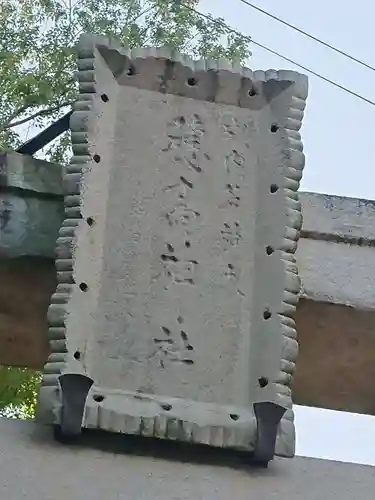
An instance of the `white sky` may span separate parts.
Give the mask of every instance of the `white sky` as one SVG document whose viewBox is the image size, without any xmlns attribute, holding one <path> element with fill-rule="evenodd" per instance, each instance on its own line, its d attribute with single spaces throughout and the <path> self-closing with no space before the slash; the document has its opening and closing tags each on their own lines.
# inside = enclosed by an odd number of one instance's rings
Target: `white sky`
<svg viewBox="0 0 375 500">
<path fill-rule="evenodd" d="M 305 146 L 306 164 L 302 190 L 373 199 L 375 194 L 374 174 L 373 123 L 375 119 L 375 108 L 310 75 L 310 93 L 302 132 Z M 224 18 L 229 25 L 274 50 L 375 101 L 375 73 L 360 66 L 310 40 L 236 0 L 201 0 L 200 11 Z M 281 2 L 277 0 L 248 0 L 258 6 L 364 61 L 375 67 L 375 33 L 374 28 L 375 4 L 369 0 L 357 0 L 355 4 L 338 0 L 318 0 L 307 2 L 292 0 Z M 295 407 L 297 435 L 297 455 L 375 465 L 375 417 L 301 407 Z M 252 49 L 253 55 L 247 65 L 253 69 L 289 69 L 300 70 L 289 63 L 253 45 Z"/>
<path fill-rule="evenodd" d="M 296 450 L 297 455 L 370 465 L 375 465 L 375 452 L 374 448 L 375 438 L 375 417 L 321 409 L 304 407 L 295 405 L 294 408 L 296 420 L 297 445 Z"/>
</svg>

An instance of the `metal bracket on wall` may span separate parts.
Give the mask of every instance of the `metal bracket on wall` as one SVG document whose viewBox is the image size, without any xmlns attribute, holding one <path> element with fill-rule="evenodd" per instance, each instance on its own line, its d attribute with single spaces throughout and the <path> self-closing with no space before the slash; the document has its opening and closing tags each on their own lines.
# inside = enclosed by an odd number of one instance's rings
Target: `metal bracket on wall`
<svg viewBox="0 0 375 500">
<path fill-rule="evenodd" d="M 83 415 L 87 396 L 90 389 L 94 382 L 91 378 L 81 374 L 64 374 L 59 377 L 59 381 L 62 392 L 62 406 L 59 425 L 55 427 L 55 438 L 60 441 L 70 441 L 76 439 L 81 434 Z"/>
<path fill-rule="evenodd" d="M 37 135 L 22 145 L 17 149 L 17 152 L 22 154 L 33 155 L 60 135 L 64 132 L 68 130 L 70 125 L 70 118 L 73 112 L 71 111 L 45 129 Z"/>
<path fill-rule="evenodd" d="M 279 424 L 286 410 L 287 409 L 273 402 L 261 402 L 259 403 L 254 403 L 254 411 L 257 422 L 257 434 L 255 450 L 254 451 L 251 462 L 252 464 L 267 467 L 269 461 L 274 458 L 277 433 Z"/>
</svg>

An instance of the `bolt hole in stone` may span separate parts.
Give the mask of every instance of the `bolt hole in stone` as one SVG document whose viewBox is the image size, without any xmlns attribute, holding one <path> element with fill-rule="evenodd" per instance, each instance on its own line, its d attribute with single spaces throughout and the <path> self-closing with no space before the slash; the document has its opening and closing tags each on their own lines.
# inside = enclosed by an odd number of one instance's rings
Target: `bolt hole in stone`
<svg viewBox="0 0 375 500">
<path fill-rule="evenodd" d="M 231 414 L 229 415 L 231 419 L 235 421 L 239 420 L 239 415 L 237 414 Z"/>
<path fill-rule="evenodd" d="M 270 128 L 270 130 L 272 133 L 276 133 L 277 132 L 279 128 L 277 124 L 272 124 Z"/>
<path fill-rule="evenodd" d="M 162 404 L 161 407 L 162 409 L 166 411 L 170 411 L 172 409 L 172 405 L 170 404 L 164 403 L 166 404 Z"/>
<path fill-rule="evenodd" d="M 197 80 L 193 77 L 189 77 L 191 78 L 188 78 L 187 82 L 189 86 L 195 86 L 197 84 Z"/>
<path fill-rule="evenodd" d="M 105 399 L 103 395 L 94 395 L 93 398 L 95 402 L 99 403 L 103 401 Z"/>
<path fill-rule="evenodd" d="M 88 286 L 87 283 L 83 282 L 82 281 L 79 285 L 80 290 L 84 292 L 86 292 L 88 290 Z"/>
<path fill-rule="evenodd" d="M 79 360 L 81 357 L 81 353 L 78 351 L 76 351 L 73 356 L 76 360 Z"/>
<path fill-rule="evenodd" d="M 128 76 L 130 77 L 135 75 L 135 70 L 134 66 L 131 66 L 128 68 L 127 75 Z"/>
<path fill-rule="evenodd" d="M 251 88 L 248 92 L 249 97 L 253 97 L 257 95 L 257 93 L 255 89 L 253 88 Z"/>
<path fill-rule="evenodd" d="M 267 255 L 271 255 L 275 252 L 274 251 L 273 247 L 269 246 L 268 247 L 267 245 L 266 250 Z"/>
<path fill-rule="evenodd" d="M 269 309 L 265 309 L 267 310 L 264 310 L 263 314 L 263 318 L 266 320 L 270 319 L 272 315 L 271 311 Z"/>
<path fill-rule="evenodd" d="M 271 184 L 270 188 L 270 192 L 272 193 L 276 193 L 278 191 L 279 187 L 279 186 L 275 184 Z"/>
<path fill-rule="evenodd" d="M 95 221 L 93 217 L 89 217 L 86 219 L 86 223 L 90 226 L 92 226 L 93 225 Z"/>
<path fill-rule="evenodd" d="M 263 388 L 267 386 L 269 382 L 267 378 L 265 377 L 260 377 L 258 380 L 259 385 L 262 389 Z"/>
<path fill-rule="evenodd" d="M 93 158 L 94 162 L 98 163 L 102 160 L 101 159 L 100 155 L 96 154 L 93 156 Z"/>
<path fill-rule="evenodd" d="M 101 97 L 100 95 L 102 101 L 106 103 L 110 100 L 109 99 L 108 95 L 104 93 L 105 94 L 101 94 Z"/>
</svg>

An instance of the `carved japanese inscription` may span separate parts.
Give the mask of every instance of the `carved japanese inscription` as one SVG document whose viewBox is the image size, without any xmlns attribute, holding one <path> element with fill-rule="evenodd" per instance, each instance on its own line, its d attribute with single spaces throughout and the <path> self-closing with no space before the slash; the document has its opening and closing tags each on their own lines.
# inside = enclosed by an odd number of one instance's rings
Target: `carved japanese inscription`
<svg viewBox="0 0 375 500">
<path fill-rule="evenodd" d="M 193 79 L 190 67 L 179 61 L 170 65 L 164 57 L 138 56 L 131 62 L 128 55 L 101 42 L 92 50 L 94 79 L 82 73 L 81 98 L 72 119 L 74 159 L 65 176 L 72 187 L 65 200 L 70 214 L 77 205 L 77 220 L 66 219 L 60 233 L 60 241 L 72 238 L 71 260 L 58 262 L 60 283 L 49 312 L 54 350 L 64 339 L 64 351 L 50 354 L 40 398 L 42 411 L 51 411 L 63 434 L 74 434 L 81 425 L 114 431 L 247 449 L 260 461 L 267 462 L 274 454 L 293 455 L 294 437 L 289 386 L 296 353 L 294 323 L 290 317 L 299 291 L 293 259 L 296 237 L 292 236 L 290 211 L 299 211 L 294 196 L 303 162 L 296 134 L 292 140 L 278 122 L 299 128 L 298 117 L 305 103 L 292 79 L 288 93 L 279 97 L 289 86 L 270 75 L 277 103 L 273 107 L 271 91 L 260 92 L 268 81 L 264 73 L 255 93 L 249 76 L 240 76 L 224 93 L 228 72 L 198 71 Z M 83 45 L 81 66 L 87 68 L 91 45 Z M 123 73 L 114 67 L 113 50 L 123 61 Z M 291 112 L 293 119 L 285 120 L 291 105 L 302 108 Z M 57 373 L 65 376 L 56 390 Z"/>
</svg>

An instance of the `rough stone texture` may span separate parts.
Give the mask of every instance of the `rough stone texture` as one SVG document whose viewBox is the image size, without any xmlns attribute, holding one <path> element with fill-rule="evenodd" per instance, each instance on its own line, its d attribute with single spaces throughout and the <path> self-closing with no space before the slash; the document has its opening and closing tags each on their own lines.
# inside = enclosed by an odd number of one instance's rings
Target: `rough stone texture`
<svg viewBox="0 0 375 500">
<path fill-rule="evenodd" d="M 40 416 L 48 421 L 59 421 L 59 393 L 56 389 L 59 373 L 83 373 L 96 381 L 86 404 L 83 426 L 219 445 L 253 450 L 256 427 L 252 406 L 253 402 L 272 401 L 288 409 L 279 427 L 276 454 L 292 457 L 294 450 L 294 430 L 290 387 L 297 351 L 295 326 L 292 318 L 300 288 L 294 256 L 302 220 L 297 193 L 304 163 L 299 132 L 307 93 L 307 78 L 291 71 L 254 72 L 217 61 L 194 62 L 162 51 L 146 50 L 128 52 L 100 38 L 83 37 L 79 50 L 80 97 L 71 120 L 74 156 L 64 178 L 66 217 L 59 234 L 57 267 L 59 283 L 49 311 L 51 349 L 40 397 Z M 94 399 L 96 394 L 105 398 L 99 405 Z"/>
<path fill-rule="evenodd" d="M 374 223 L 375 215 L 375 201 L 357 198 L 352 198 L 319 193 L 303 192 L 300 195 L 303 214 L 303 226 L 301 237 L 319 239 L 324 241 L 343 242 L 364 246 L 375 247 L 375 227 Z"/>
<path fill-rule="evenodd" d="M 360 246 L 345 243 L 341 244 L 311 239 L 301 238 L 297 256 L 299 269 L 303 269 L 302 296 L 317 301 L 348 305 L 360 309 L 375 309 L 375 291 L 374 287 L 375 277 L 375 270 L 374 263 L 375 251 L 374 247 Z"/>
<path fill-rule="evenodd" d="M 63 207 L 61 202 L 62 188 L 62 169 L 60 165 L 50 163 L 13 152 L 0 151 L 0 255 L 12 258 L 21 256 L 54 257 L 58 229 L 62 222 L 63 216 Z"/>
<path fill-rule="evenodd" d="M 210 461 L 203 454 L 196 458 L 197 464 L 180 453 L 165 452 L 163 459 L 157 454 L 121 454 L 121 446 L 117 439 L 112 449 L 108 443 L 108 433 L 101 443 L 101 450 L 90 447 L 66 447 L 53 442 L 49 429 L 37 427 L 34 423 L 1 419 L 0 424 L 0 494 L 2 499 L 17 500 L 66 500 L 79 498 L 79 500 L 131 500 L 227 500 L 232 497 L 238 500 L 321 500 L 325 499 L 356 500 L 370 500 L 374 497 L 375 481 L 375 467 L 297 457 L 293 461 L 277 459 L 265 470 L 250 469 L 230 460 L 220 457 L 216 449 Z"/>
<path fill-rule="evenodd" d="M 11 151 L 0 150 L 0 184 L 1 188 L 11 188 L 25 190 L 42 194 L 48 194 L 49 196 L 62 194 L 62 170 L 60 165 L 33 158 L 33 157 L 21 154 Z"/>
<path fill-rule="evenodd" d="M 23 192 L 12 193 L 0 191 L 0 256 L 12 258 L 26 256 L 44 257 L 49 259 L 55 255 L 56 243 L 59 228 L 63 219 L 63 213 L 62 202 L 58 199 L 48 199 L 27 195 Z"/>
<path fill-rule="evenodd" d="M 303 193 L 301 198 L 304 220 L 303 228 L 296 258 L 301 276 L 303 296 L 319 301 L 348 305 L 361 309 L 375 309 L 375 268 L 374 264 L 375 248 L 375 201 L 349 198 L 313 193 Z"/>
</svg>

